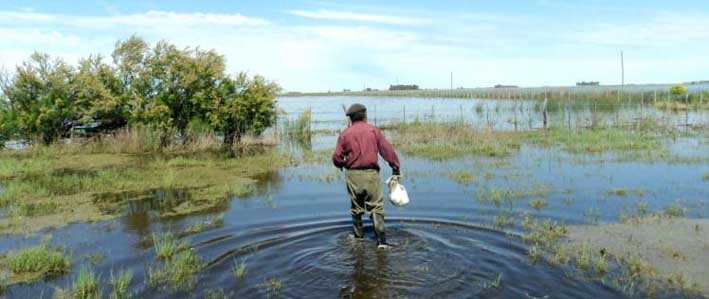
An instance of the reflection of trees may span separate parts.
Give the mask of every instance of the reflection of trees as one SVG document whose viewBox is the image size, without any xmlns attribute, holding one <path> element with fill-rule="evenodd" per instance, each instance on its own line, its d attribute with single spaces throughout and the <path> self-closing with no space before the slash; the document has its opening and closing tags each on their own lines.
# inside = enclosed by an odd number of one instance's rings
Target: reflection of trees
<svg viewBox="0 0 709 299">
<path fill-rule="evenodd" d="M 283 183 L 283 179 L 279 172 L 280 171 L 269 171 L 253 176 L 252 178 L 257 181 L 255 182 L 253 192 L 248 195 L 255 196 L 259 196 L 268 194 L 276 191 L 282 187 Z"/>
<path fill-rule="evenodd" d="M 171 216 L 167 218 L 159 216 L 164 212 L 168 212 L 182 203 L 186 201 L 192 200 L 191 189 L 159 189 L 147 190 L 143 192 L 127 192 L 103 196 L 102 200 L 119 204 L 110 208 L 115 209 L 122 209 L 126 214 L 120 219 L 126 232 L 135 234 L 142 239 L 147 239 L 152 237 L 152 232 L 151 225 L 157 223 L 174 222 L 197 216 L 211 215 L 223 212 L 229 208 L 229 204 L 219 204 L 207 209 L 187 215 L 181 215 Z M 259 196 L 264 195 L 279 189 L 283 183 L 283 179 L 278 171 L 268 171 L 252 177 L 255 181 L 251 190 L 248 196 Z"/>
</svg>

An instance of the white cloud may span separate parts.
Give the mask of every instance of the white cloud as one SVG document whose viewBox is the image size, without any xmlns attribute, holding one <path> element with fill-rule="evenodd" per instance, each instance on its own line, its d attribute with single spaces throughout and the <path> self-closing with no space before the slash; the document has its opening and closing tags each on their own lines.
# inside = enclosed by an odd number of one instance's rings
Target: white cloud
<svg viewBox="0 0 709 299">
<path fill-rule="evenodd" d="M 582 80 L 598 80 L 604 83 L 615 83 L 617 79 L 618 50 L 622 46 L 626 51 L 626 78 L 633 82 L 686 81 L 700 79 L 709 64 L 703 57 L 709 45 L 709 18 L 700 14 L 682 14 L 683 18 L 667 13 L 656 12 L 651 18 L 554 20 L 529 16 L 464 13 L 416 12 L 427 26 L 388 26 L 394 24 L 417 24 L 415 19 L 375 14 L 357 14 L 323 10 L 299 14 L 317 20 L 340 20 L 344 22 L 306 22 L 293 27 L 291 19 L 268 20 L 236 14 L 181 13 L 155 10 L 141 13 L 104 16 L 79 16 L 17 11 L 0 11 L 0 65 L 8 69 L 27 58 L 33 50 L 43 51 L 72 63 L 78 58 L 97 53 L 108 57 L 116 41 L 135 34 L 151 42 L 165 39 L 181 47 L 189 46 L 215 50 L 226 57 L 228 72 L 246 71 L 260 74 L 278 81 L 287 90 L 339 90 L 343 88 L 360 89 L 364 83 L 374 88 L 384 88 L 397 79 L 403 83 L 413 83 L 432 88 L 448 86 L 449 73 L 454 72 L 456 86 L 488 86 L 500 83 L 528 86 L 570 84 Z"/>
<path fill-rule="evenodd" d="M 289 11 L 290 14 L 302 17 L 314 19 L 327 20 L 348 21 L 367 22 L 391 24 L 402 25 L 411 25 L 424 23 L 422 22 L 424 21 L 411 18 L 390 15 L 374 14 L 370 14 L 350 12 L 326 10 L 327 9 L 322 9 L 313 11 L 303 10 L 295 10 Z"/>
<path fill-rule="evenodd" d="M 86 27 L 90 28 L 93 26 L 113 26 L 120 25 L 150 27 L 167 26 L 223 26 L 227 25 L 236 26 L 257 26 L 270 24 L 265 19 L 247 17 L 240 14 L 191 13 L 181 13 L 166 11 L 151 10 L 144 13 L 108 16 L 88 16 L 58 15 L 20 11 L 0 11 L 0 24 L 17 25 L 17 23 L 27 22 L 36 25 L 42 24 L 47 25 L 56 24 L 64 26 Z"/>
</svg>

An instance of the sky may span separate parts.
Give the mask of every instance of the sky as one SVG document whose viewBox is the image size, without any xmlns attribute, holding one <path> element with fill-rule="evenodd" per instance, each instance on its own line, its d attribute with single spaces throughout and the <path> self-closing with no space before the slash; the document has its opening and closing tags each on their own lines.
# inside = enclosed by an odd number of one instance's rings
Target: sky
<svg viewBox="0 0 709 299">
<path fill-rule="evenodd" d="M 229 74 L 244 71 L 277 81 L 287 91 L 338 91 L 343 89 L 360 90 L 365 87 L 384 89 L 391 84 L 416 84 L 424 88 L 450 88 L 452 72 L 454 87 L 481 87 L 503 84 L 523 86 L 558 86 L 573 85 L 578 81 L 597 81 L 608 85 L 620 83 L 620 50 L 625 54 L 625 83 L 671 83 L 709 79 L 709 1 L 535 0 L 526 1 L 452 0 L 420 1 L 271 1 L 101 0 L 95 1 L 71 0 L 33 1 L 1 0 L 0 5 L 0 69 L 10 73 L 34 51 L 44 52 L 72 63 L 93 54 L 99 54 L 109 58 L 116 41 L 136 35 L 152 43 L 164 39 L 179 46 L 214 49 L 225 56 Z"/>
</svg>

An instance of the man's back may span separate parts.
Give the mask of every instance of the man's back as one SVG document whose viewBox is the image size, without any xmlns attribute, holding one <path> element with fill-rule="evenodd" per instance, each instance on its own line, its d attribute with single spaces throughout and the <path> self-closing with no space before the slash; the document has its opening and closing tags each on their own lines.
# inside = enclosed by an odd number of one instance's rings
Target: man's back
<svg viewBox="0 0 709 299">
<path fill-rule="evenodd" d="M 398 172 L 399 166 L 399 162 L 394 150 L 378 128 L 363 121 L 356 121 L 348 128 L 343 131 L 339 136 L 333 159 L 335 166 L 350 169 L 372 169 L 379 170 L 378 161 L 378 154 L 381 154 L 383 158 L 387 161 L 394 171 Z"/>
</svg>

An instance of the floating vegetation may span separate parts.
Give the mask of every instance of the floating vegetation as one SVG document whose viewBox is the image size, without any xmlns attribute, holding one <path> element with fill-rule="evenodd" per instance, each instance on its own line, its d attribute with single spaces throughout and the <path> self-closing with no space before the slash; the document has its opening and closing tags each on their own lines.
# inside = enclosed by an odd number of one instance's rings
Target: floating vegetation
<svg viewBox="0 0 709 299">
<path fill-rule="evenodd" d="M 709 172 L 706 172 L 705 174 L 704 172 L 703 179 L 705 182 L 709 182 Z"/>
</svg>

